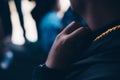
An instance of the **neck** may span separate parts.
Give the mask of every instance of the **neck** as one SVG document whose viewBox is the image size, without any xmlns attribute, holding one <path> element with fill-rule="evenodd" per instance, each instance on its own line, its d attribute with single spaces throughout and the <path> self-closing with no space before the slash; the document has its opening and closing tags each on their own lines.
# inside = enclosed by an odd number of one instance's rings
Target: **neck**
<svg viewBox="0 0 120 80">
<path fill-rule="evenodd" d="M 110 7 L 109 10 L 106 6 L 100 5 L 95 5 L 91 4 L 93 5 L 89 4 L 88 3 L 87 7 L 82 16 L 83 16 L 83 17 L 87 23 L 91 30 L 93 30 L 93 31 L 98 29 L 105 25 L 106 24 L 108 24 L 116 20 L 120 19 L 120 11 L 110 10 Z"/>
</svg>

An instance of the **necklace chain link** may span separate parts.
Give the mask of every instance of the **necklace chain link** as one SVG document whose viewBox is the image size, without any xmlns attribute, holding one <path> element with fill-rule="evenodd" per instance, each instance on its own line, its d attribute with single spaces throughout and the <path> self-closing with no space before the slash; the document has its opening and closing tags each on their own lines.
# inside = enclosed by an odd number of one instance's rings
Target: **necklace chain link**
<svg viewBox="0 0 120 80">
<path fill-rule="evenodd" d="M 92 41 L 96 41 L 110 33 L 116 30 L 120 29 L 120 25 L 116 26 L 112 28 L 109 29 L 98 36 Z"/>
</svg>

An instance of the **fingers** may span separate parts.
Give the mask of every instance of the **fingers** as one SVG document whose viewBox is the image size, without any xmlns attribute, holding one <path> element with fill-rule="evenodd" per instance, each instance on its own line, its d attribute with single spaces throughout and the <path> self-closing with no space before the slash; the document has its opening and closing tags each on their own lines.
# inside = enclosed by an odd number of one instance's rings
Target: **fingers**
<svg viewBox="0 0 120 80">
<path fill-rule="evenodd" d="M 62 33 L 69 34 L 73 32 L 75 30 L 81 27 L 81 24 L 74 21 L 66 27 L 62 32 Z"/>
<path fill-rule="evenodd" d="M 84 38 L 88 35 L 86 34 L 91 34 L 91 30 L 89 28 L 85 27 L 81 27 L 77 29 L 70 34 L 69 35 L 69 39 L 74 40 L 79 40 Z"/>
</svg>

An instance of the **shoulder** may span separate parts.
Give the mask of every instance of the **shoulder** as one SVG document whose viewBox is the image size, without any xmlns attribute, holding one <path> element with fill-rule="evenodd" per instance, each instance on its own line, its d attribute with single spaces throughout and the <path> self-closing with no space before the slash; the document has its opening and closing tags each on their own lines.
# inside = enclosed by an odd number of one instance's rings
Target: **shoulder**
<svg viewBox="0 0 120 80">
<path fill-rule="evenodd" d="M 98 51 L 104 51 L 108 50 L 112 51 L 114 49 L 118 49 L 119 53 L 120 51 L 119 46 L 120 48 L 120 44 L 119 40 L 120 42 L 120 37 L 118 37 L 119 35 L 117 34 L 120 34 L 120 29 L 109 33 L 97 40 L 95 41 L 94 39 L 92 45 L 89 47 L 93 50 Z"/>
<path fill-rule="evenodd" d="M 119 35 L 117 34 L 120 34 L 120 30 L 115 30 L 117 31 L 112 32 L 109 34 L 105 36 L 97 41 L 93 42 L 89 48 L 86 52 L 85 54 L 84 52 L 83 58 L 76 63 L 79 63 L 75 65 L 80 66 L 79 68 L 74 71 L 79 75 L 76 75 L 76 79 L 74 80 L 80 80 L 78 79 L 85 80 L 116 80 L 120 79 L 120 68 L 119 70 L 120 66 L 120 45 L 119 40 L 120 42 L 120 37 L 118 37 Z M 82 72 L 82 73 L 80 72 L 81 70 Z"/>
</svg>

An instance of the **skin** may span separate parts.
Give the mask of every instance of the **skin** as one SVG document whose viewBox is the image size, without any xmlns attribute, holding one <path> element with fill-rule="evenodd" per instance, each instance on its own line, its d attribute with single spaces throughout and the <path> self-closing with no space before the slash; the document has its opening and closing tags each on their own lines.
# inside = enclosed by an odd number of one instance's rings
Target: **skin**
<svg viewBox="0 0 120 80">
<path fill-rule="evenodd" d="M 87 23 L 91 30 L 93 30 L 93 31 L 98 29 L 102 26 L 108 23 L 108 24 L 111 23 L 111 22 L 117 20 L 115 19 L 120 19 L 120 15 L 119 17 L 120 11 L 118 7 L 120 6 L 115 6 L 119 4 L 116 4 L 120 2 L 117 0 L 115 4 L 113 0 L 70 0 L 71 2 L 71 6 L 76 13 L 77 13 L 84 18 L 84 19 Z M 109 5 L 108 3 L 109 1 Z"/>
<path fill-rule="evenodd" d="M 60 2 L 61 1 L 57 0 L 57 2 L 55 6 L 55 10 L 58 11 L 61 9 Z"/>
<path fill-rule="evenodd" d="M 78 57 L 76 56 L 81 55 L 77 53 L 81 53 L 84 51 L 82 47 L 79 47 L 85 45 L 81 43 L 86 43 L 90 41 L 83 41 L 87 38 L 85 37 L 93 34 L 91 34 L 91 30 L 93 31 L 98 29 L 105 25 L 105 24 L 110 23 L 115 20 L 120 19 L 120 15 L 119 17 L 120 11 L 118 7 L 118 11 L 116 6 L 115 8 L 112 1 L 114 0 L 70 0 L 71 2 L 71 6 L 74 11 L 84 18 L 84 19 L 87 23 L 89 27 L 89 28 L 82 27 L 79 23 L 73 22 L 64 29 L 57 37 L 50 51 L 47 59 L 45 64 L 48 68 L 57 69 L 61 69 L 66 68 L 74 62 L 78 60 L 80 56 Z M 82 44 L 78 47 L 77 44 Z M 109 1 L 109 3 L 107 2 Z M 89 40 L 88 38 L 87 40 Z"/>
</svg>

